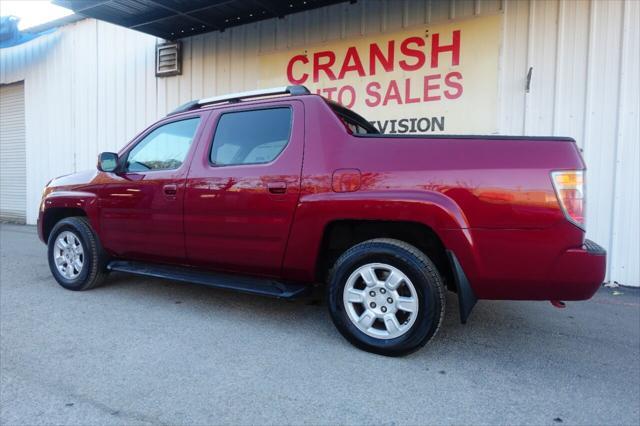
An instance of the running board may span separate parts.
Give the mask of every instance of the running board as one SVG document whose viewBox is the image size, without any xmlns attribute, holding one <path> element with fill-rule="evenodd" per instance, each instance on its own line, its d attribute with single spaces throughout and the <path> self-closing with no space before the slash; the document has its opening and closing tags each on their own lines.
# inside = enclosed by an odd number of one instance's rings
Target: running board
<svg viewBox="0 0 640 426">
<path fill-rule="evenodd" d="M 246 293 L 285 299 L 294 299 L 306 294 L 310 290 L 310 286 L 300 284 L 284 283 L 271 279 L 219 273 L 199 270 L 184 267 L 153 264 L 131 261 L 123 261 L 115 260 L 106 265 L 108 270 L 128 273 L 145 276 L 192 283 L 218 288 L 233 290 Z"/>
</svg>

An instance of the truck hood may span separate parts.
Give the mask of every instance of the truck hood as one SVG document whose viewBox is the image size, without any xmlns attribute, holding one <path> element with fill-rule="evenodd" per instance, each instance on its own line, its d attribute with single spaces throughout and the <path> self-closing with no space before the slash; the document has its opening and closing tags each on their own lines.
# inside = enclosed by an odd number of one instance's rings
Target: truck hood
<svg viewBox="0 0 640 426">
<path fill-rule="evenodd" d="M 94 169 L 95 170 L 87 170 L 65 175 L 52 179 L 50 183 L 47 186 L 51 188 L 73 188 L 93 183 L 96 180 L 100 173 L 98 170 Z"/>
</svg>

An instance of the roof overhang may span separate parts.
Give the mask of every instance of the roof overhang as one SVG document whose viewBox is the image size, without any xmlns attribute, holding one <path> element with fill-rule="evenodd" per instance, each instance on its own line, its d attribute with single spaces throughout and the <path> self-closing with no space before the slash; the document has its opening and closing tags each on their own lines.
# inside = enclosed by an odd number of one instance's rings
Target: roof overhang
<svg viewBox="0 0 640 426">
<path fill-rule="evenodd" d="M 223 31 L 227 28 L 276 17 L 281 18 L 289 14 L 326 6 L 347 1 L 356 2 L 353 0 L 53 0 L 54 4 L 73 10 L 75 13 L 111 23 L 169 40 L 173 40 L 213 31 Z"/>
</svg>

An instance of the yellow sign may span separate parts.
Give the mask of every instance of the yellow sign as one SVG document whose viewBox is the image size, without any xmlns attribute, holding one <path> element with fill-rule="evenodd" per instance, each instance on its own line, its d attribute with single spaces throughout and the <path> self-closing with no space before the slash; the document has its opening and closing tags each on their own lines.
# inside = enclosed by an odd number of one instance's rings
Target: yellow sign
<svg viewBox="0 0 640 426">
<path fill-rule="evenodd" d="M 260 59 L 260 87 L 294 84 L 305 85 L 314 92 L 341 103 L 362 115 L 385 133 L 493 133 L 497 131 L 498 67 L 500 44 L 501 14 L 441 24 L 413 27 L 398 32 L 331 42 L 298 51 L 292 50 L 262 55 Z"/>
</svg>

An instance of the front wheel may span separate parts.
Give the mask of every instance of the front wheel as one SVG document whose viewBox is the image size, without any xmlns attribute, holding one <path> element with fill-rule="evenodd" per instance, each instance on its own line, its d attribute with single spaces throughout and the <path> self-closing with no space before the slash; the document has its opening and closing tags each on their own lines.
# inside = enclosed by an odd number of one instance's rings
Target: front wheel
<svg viewBox="0 0 640 426">
<path fill-rule="evenodd" d="M 434 265 L 427 256 L 413 246 L 398 240 L 388 239 L 374 239 L 356 245 L 348 250 L 337 260 L 332 272 L 328 288 L 328 305 L 333 322 L 344 337 L 357 347 L 372 352 L 389 356 L 398 356 L 410 353 L 425 345 L 436 334 L 444 317 L 445 301 L 442 281 Z"/>
<path fill-rule="evenodd" d="M 69 217 L 58 222 L 51 231 L 48 241 L 48 260 L 50 269 L 57 282 L 66 289 L 78 291 L 90 289 L 100 284 L 107 275 L 106 265 L 107 261 L 107 256 L 85 217 Z"/>
</svg>

